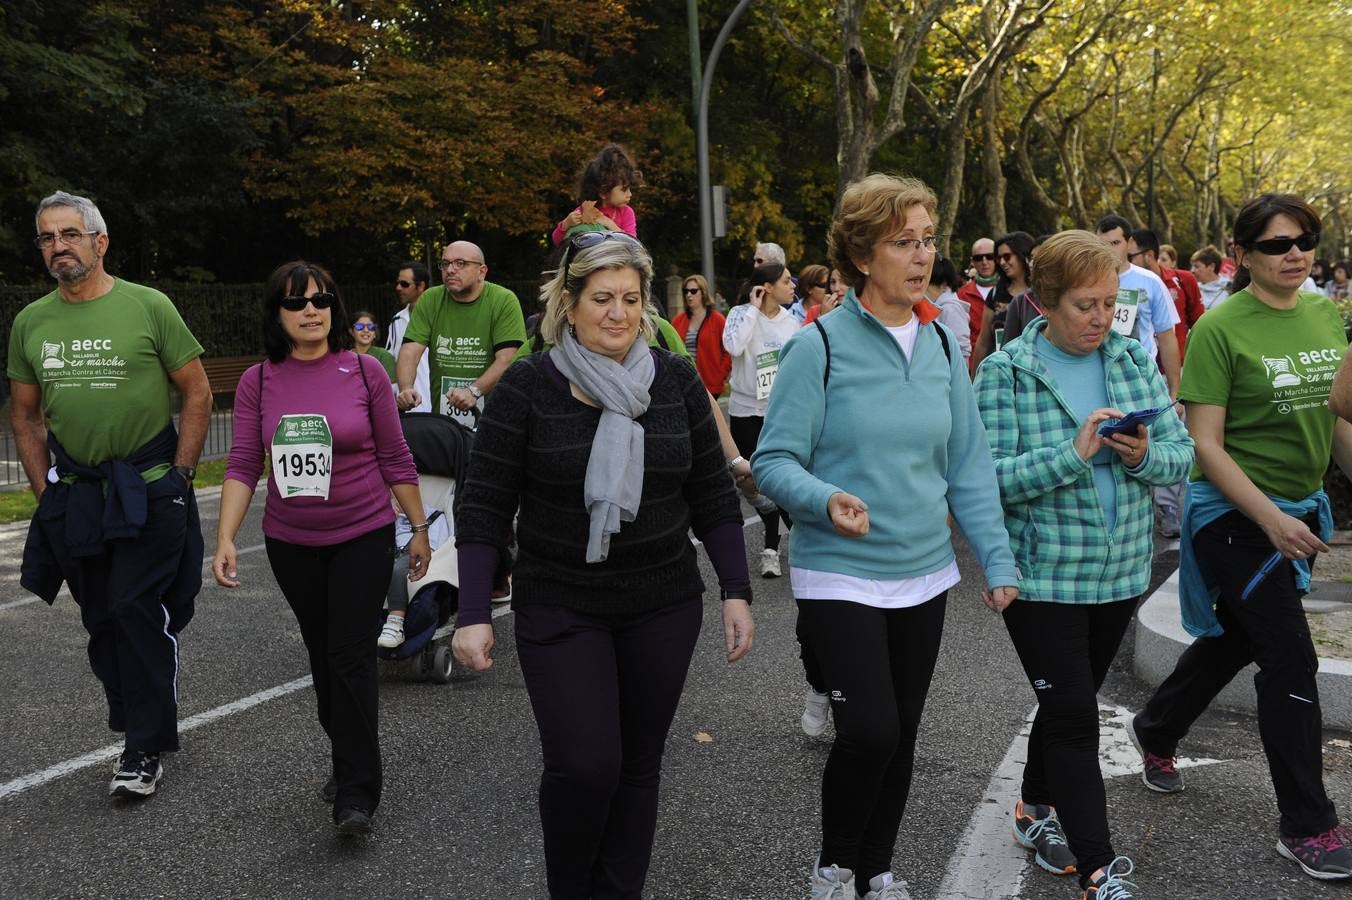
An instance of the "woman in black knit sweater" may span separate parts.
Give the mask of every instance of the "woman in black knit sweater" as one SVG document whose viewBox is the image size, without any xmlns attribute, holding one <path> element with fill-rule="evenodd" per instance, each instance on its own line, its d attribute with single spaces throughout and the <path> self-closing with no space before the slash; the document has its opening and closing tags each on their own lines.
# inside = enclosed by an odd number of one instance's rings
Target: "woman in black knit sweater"
<svg viewBox="0 0 1352 900">
<path fill-rule="evenodd" d="M 456 529 L 460 574 L 460 608 L 453 646 L 457 659 L 476 670 L 491 667 L 492 632 L 489 595 L 498 557 L 508 547 L 517 510 L 513 605 L 518 656 L 541 736 L 544 764 L 539 797 L 550 895 L 553 900 L 639 897 L 645 880 L 656 823 L 662 751 L 701 627 L 703 586 L 688 531 L 702 540 L 721 582 L 726 653 L 731 662 L 750 650 L 754 631 L 740 508 L 726 465 L 705 389 L 689 361 L 646 345 L 653 263 L 641 244 L 621 231 L 581 234 L 571 241 L 556 276 L 541 289 L 546 308 L 539 328 L 553 349 L 521 359 L 505 373 L 484 409 L 460 498 Z"/>
</svg>

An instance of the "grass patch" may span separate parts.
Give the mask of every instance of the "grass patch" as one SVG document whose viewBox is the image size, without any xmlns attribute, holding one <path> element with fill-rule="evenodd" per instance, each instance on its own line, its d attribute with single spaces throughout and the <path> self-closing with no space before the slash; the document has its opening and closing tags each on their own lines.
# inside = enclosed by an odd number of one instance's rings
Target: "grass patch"
<svg viewBox="0 0 1352 900">
<path fill-rule="evenodd" d="M 27 520 L 31 518 L 36 508 L 36 501 L 30 489 L 26 487 L 20 490 L 0 493 L 0 524 Z M 198 465 L 195 483 L 196 488 L 218 486 L 223 482 L 227 461 L 223 458 L 203 461 Z"/>
</svg>

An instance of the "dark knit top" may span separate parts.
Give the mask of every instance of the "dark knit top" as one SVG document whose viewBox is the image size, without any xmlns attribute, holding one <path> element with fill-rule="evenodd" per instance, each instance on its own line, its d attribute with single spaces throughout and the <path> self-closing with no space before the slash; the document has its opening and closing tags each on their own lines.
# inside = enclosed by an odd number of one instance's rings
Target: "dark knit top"
<svg viewBox="0 0 1352 900">
<path fill-rule="evenodd" d="M 601 410 L 578 401 L 546 352 L 524 357 L 507 370 L 489 397 L 479 422 L 456 517 L 456 544 L 462 548 L 461 624 L 487 621 L 487 597 L 466 596 L 467 580 L 478 582 L 463 566 L 468 561 L 478 569 L 484 544 L 504 553 L 509 544 L 515 513 L 518 551 L 513 578 L 512 605 L 555 604 L 595 614 L 634 613 L 699 599 L 704 590 L 689 530 L 702 540 L 711 535 L 723 552 L 711 555 L 725 591 L 749 598 L 740 506 L 724 458 L 707 393 L 692 364 L 673 354 L 654 348 L 655 369 L 648 410 L 635 420 L 645 432 L 643 489 L 637 517 L 611 536 L 608 559 L 592 565 L 584 561 L 590 520 L 582 498 L 585 474 Z"/>
</svg>

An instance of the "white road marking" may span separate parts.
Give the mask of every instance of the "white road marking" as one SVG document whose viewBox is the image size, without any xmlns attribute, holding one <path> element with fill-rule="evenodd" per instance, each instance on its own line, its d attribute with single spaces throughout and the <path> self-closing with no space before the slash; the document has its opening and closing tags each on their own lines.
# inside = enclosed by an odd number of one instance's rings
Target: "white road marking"
<svg viewBox="0 0 1352 900">
<path fill-rule="evenodd" d="M 1036 710 L 1035 705 L 993 774 L 950 862 L 937 896 L 943 900 L 1006 900 L 1019 896 L 1032 857 L 1012 839 L 1010 819 L 1014 805 L 1019 798 L 1023 767 L 1027 758 L 1028 737 Z M 1141 758 L 1127 734 L 1127 724 L 1134 713 L 1127 708 L 1100 702 L 1100 766 L 1105 780 L 1123 776 L 1139 776 L 1143 770 Z M 1176 761 L 1179 768 L 1216 764 L 1224 761 L 1205 758 L 1181 758 Z"/>
<path fill-rule="evenodd" d="M 124 747 L 119 743 L 105 746 L 31 774 L 20 777 L 0 785 L 0 800 L 20 794 L 82 769 L 102 764 L 117 758 Z M 307 675 L 189 717 L 179 722 L 179 732 L 183 733 L 239 713 L 273 700 L 312 686 L 312 676 Z M 496 619 L 511 612 L 510 607 L 503 606 L 492 610 L 492 617 Z"/>
</svg>

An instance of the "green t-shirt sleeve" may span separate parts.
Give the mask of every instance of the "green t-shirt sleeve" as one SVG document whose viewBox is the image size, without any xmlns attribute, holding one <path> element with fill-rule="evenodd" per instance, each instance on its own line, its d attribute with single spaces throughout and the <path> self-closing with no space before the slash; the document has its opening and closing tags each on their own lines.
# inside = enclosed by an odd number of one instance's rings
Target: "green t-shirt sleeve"
<svg viewBox="0 0 1352 900">
<path fill-rule="evenodd" d="M 1187 344 L 1187 357 L 1180 385 L 1179 398 L 1185 401 L 1228 407 L 1233 379 L 1233 361 L 1223 327 L 1217 327 L 1217 319 L 1209 319 L 1204 315 L 1190 333 Z"/>
<path fill-rule="evenodd" d="M 14 322 L 10 337 L 8 352 L 7 377 L 21 383 L 37 385 L 38 379 L 29 359 L 24 355 L 24 347 L 26 328 L 24 324 L 25 320 L 21 313 Z"/>
<path fill-rule="evenodd" d="M 393 355 L 384 349 L 379 347 L 373 346 L 370 351 L 371 355 L 379 361 L 386 371 L 391 383 L 396 382 L 396 363 Z"/>
<path fill-rule="evenodd" d="M 151 314 L 154 321 L 157 352 L 166 372 L 174 372 L 204 353 L 203 348 L 188 328 L 181 315 L 168 298 L 158 293 L 151 305 Z"/>
<path fill-rule="evenodd" d="M 412 341 L 425 346 L 430 344 L 435 315 L 435 309 L 445 292 L 444 286 L 430 289 L 423 294 L 410 314 L 408 326 L 403 337 L 404 342 Z"/>
<path fill-rule="evenodd" d="M 526 340 L 525 322 L 519 301 L 514 292 L 504 289 L 502 298 L 494 310 L 491 339 L 491 346 L 493 354 L 505 348 L 522 346 Z"/>
</svg>

